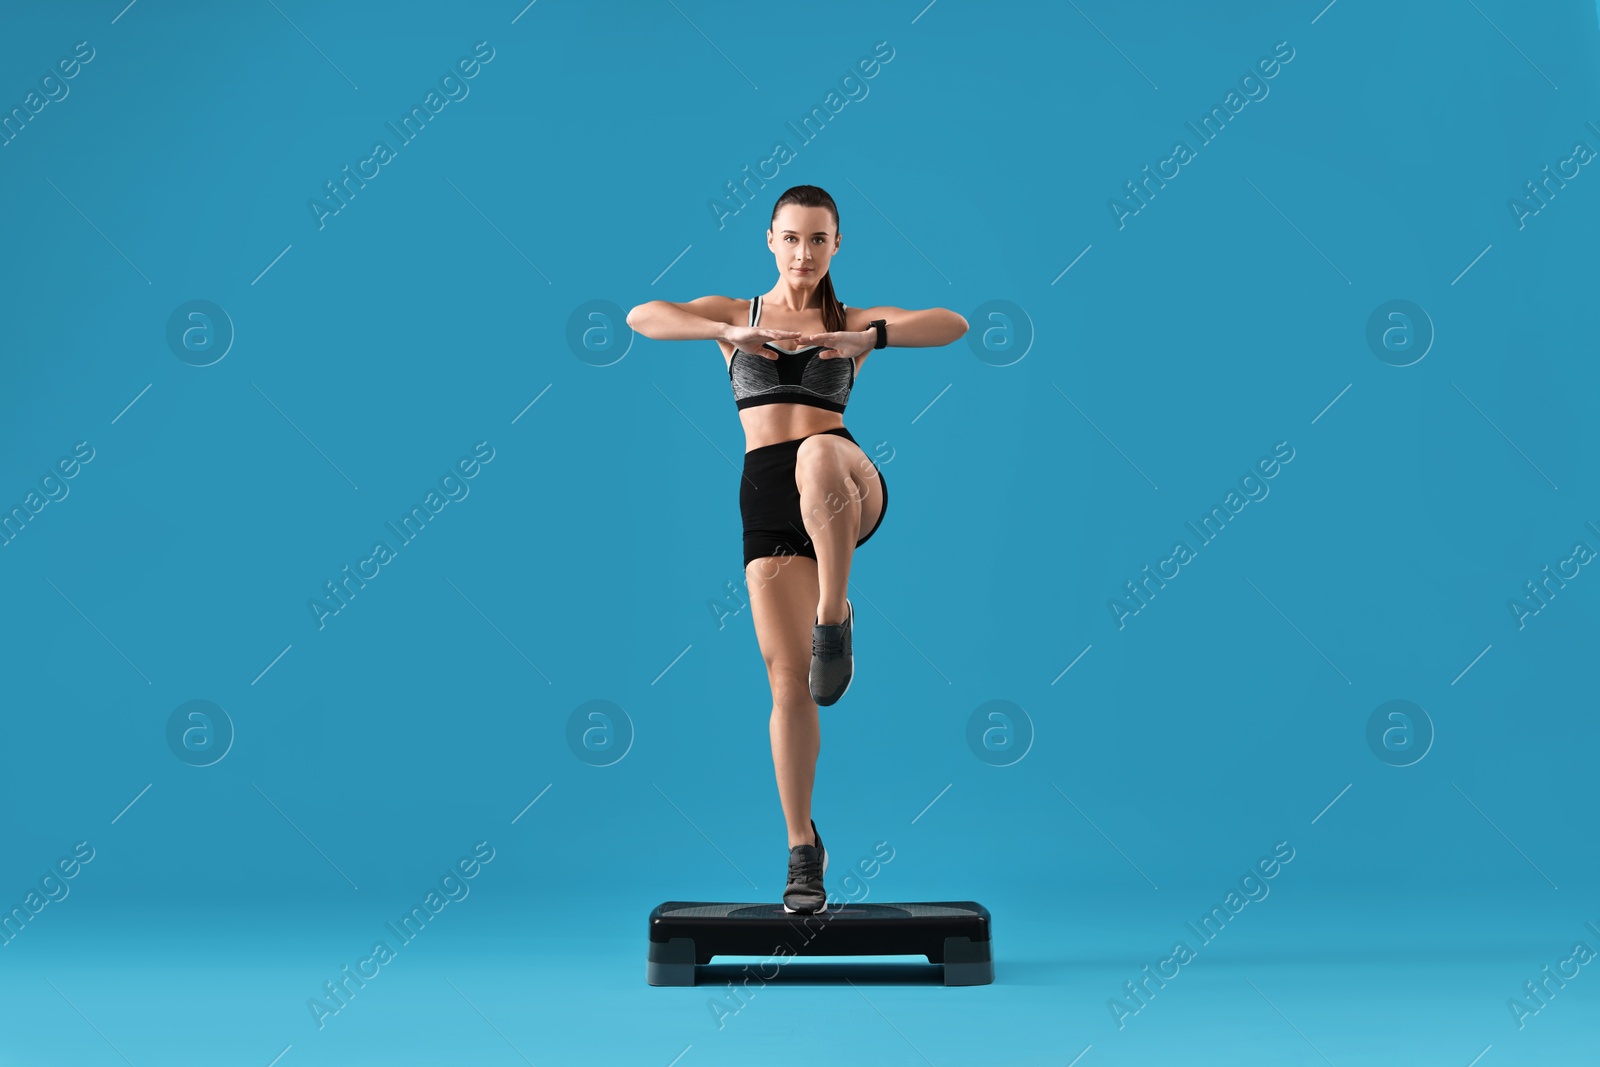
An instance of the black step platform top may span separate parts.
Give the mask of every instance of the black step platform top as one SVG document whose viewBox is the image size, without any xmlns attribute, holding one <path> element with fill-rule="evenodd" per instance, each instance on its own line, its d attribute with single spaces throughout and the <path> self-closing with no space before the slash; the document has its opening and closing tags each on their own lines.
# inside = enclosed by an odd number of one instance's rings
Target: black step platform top
<svg viewBox="0 0 1600 1067">
<path fill-rule="evenodd" d="M 946 964 L 946 984 L 982 984 L 993 980 L 989 910 L 975 901 L 898 902 L 874 904 L 829 901 L 827 910 L 814 913 L 791 913 L 777 903 L 666 901 L 652 910 L 649 917 L 649 982 L 659 985 L 693 984 L 694 968 L 719 955 L 801 956 L 838 955 L 924 955 L 932 963 Z"/>
</svg>

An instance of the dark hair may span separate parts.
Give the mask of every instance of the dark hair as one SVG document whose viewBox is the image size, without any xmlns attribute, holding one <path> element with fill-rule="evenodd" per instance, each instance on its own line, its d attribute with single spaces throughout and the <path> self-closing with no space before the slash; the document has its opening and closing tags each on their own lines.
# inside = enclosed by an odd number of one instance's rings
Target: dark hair
<svg viewBox="0 0 1600 1067">
<path fill-rule="evenodd" d="M 833 199 L 824 189 L 811 185 L 799 185 L 790 188 L 781 195 L 775 204 L 769 226 L 770 231 L 780 209 L 787 205 L 825 208 L 832 214 L 836 232 L 839 228 L 839 212 Z M 842 331 L 845 327 L 844 307 L 835 294 L 831 269 L 823 276 L 819 288 L 822 298 L 824 332 Z"/>
</svg>

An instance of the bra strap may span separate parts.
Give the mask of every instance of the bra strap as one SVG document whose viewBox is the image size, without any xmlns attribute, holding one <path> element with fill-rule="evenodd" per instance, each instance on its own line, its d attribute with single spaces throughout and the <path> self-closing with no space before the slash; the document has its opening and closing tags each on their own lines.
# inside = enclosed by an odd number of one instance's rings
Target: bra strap
<svg viewBox="0 0 1600 1067">
<path fill-rule="evenodd" d="M 752 299 L 751 303 L 749 324 L 752 328 L 758 324 L 761 312 L 761 297 L 758 295 Z"/>
</svg>

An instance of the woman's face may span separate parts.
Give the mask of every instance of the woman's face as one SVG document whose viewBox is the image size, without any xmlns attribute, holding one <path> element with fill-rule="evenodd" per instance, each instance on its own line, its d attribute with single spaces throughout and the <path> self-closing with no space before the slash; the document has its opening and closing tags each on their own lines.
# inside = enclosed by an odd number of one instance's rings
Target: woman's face
<svg viewBox="0 0 1600 1067">
<path fill-rule="evenodd" d="M 777 214 L 768 233 L 769 248 L 773 251 L 779 274 L 794 287 L 805 289 L 815 287 L 827 270 L 832 256 L 837 250 L 840 239 L 835 231 L 832 214 L 827 208 L 785 205 Z"/>
</svg>

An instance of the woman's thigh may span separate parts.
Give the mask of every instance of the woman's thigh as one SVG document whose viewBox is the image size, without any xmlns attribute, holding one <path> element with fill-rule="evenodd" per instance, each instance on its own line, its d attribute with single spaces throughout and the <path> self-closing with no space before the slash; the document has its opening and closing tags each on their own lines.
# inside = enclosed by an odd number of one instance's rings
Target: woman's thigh
<svg viewBox="0 0 1600 1067">
<path fill-rule="evenodd" d="M 797 452 L 795 476 L 797 488 L 804 494 L 808 477 L 816 477 L 823 472 L 843 470 L 856 488 L 848 489 L 853 494 L 860 492 L 860 521 L 856 539 L 861 540 L 876 528 L 886 505 L 886 491 L 880 473 L 858 444 L 849 438 L 833 434 L 818 434 L 805 438 Z M 831 519 L 842 507 L 841 502 L 831 501 L 824 494 L 820 506 L 813 504 L 813 519 Z"/>
<path fill-rule="evenodd" d="M 789 688 L 789 696 L 810 700 L 809 679 L 812 634 L 819 595 L 817 561 L 806 555 L 757 557 L 746 566 L 746 578 L 756 635 L 776 700 L 783 696 L 782 689 Z"/>
</svg>

